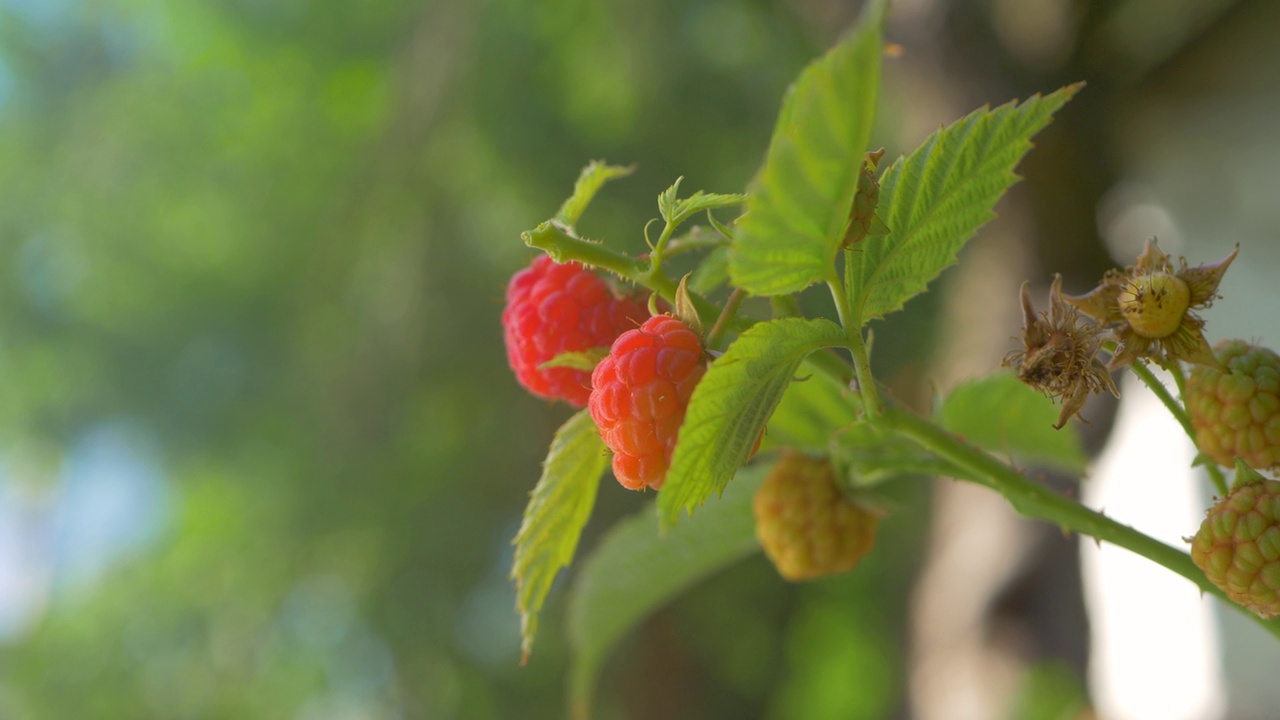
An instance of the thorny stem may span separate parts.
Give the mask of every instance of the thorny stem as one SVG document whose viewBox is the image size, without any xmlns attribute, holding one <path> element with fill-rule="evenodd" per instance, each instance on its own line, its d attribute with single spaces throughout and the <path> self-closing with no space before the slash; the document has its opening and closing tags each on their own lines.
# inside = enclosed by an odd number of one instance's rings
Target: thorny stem
<svg viewBox="0 0 1280 720">
<path fill-rule="evenodd" d="M 1129 366 L 1134 372 L 1160 400 L 1179 423 L 1194 444 L 1196 440 L 1196 435 L 1191 423 L 1189 414 L 1183 404 L 1173 397 L 1166 386 L 1141 362 L 1136 362 Z M 1212 461 L 1208 461 L 1204 466 L 1217 492 L 1224 498 L 1228 492 L 1228 486 L 1224 475 L 1219 467 Z M 1180 396 L 1185 400 L 1185 394 L 1182 390 L 1186 383 L 1182 381 L 1183 372 L 1176 360 L 1169 369 L 1179 388 Z"/>
<path fill-rule="evenodd" d="M 1166 368 L 1172 376 L 1175 382 L 1180 397 L 1185 403 L 1186 393 L 1185 389 L 1186 381 L 1184 371 L 1180 362 L 1176 360 L 1170 360 L 1169 364 Z"/>
<path fill-rule="evenodd" d="M 552 222 L 545 222 L 536 229 L 522 233 L 522 238 L 528 246 L 545 251 L 557 262 L 577 261 L 589 265 L 602 268 L 651 291 L 674 306 L 677 283 L 662 273 L 656 262 L 648 263 L 608 248 L 603 245 L 578 238 Z M 719 316 L 720 308 L 698 295 L 689 293 L 699 317 L 705 325 L 710 325 Z M 659 247 L 665 242 L 660 238 Z M 669 229 L 663 237 L 669 237 Z"/>
<path fill-rule="evenodd" d="M 1280 620 L 1264 620 L 1226 598 L 1225 593 L 1212 584 L 1186 553 L 1163 543 L 1026 478 L 991 455 L 967 443 L 931 422 L 898 407 L 890 407 L 882 416 L 885 422 L 943 460 L 955 466 L 957 479 L 972 481 L 1000 492 L 1021 515 L 1054 523 L 1065 530 L 1090 536 L 1136 553 L 1188 579 L 1202 591 L 1218 597 L 1256 621 L 1273 634 L 1280 637 Z"/>
</svg>

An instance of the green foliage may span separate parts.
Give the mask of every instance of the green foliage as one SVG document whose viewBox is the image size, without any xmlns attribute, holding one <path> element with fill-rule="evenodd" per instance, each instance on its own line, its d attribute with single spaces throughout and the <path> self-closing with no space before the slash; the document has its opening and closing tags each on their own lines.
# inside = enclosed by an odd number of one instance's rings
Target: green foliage
<svg viewBox="0 0 1280 720">
<path fill-rule="evenodd" d="M 724 354 L 712 364 L 692 395 L 666 480 L 657 502 L 663 525 L 673 525 L 682 510 L 690 513 L 714 493 L 719 493 L 748 458 L 750 451 L 806 355 L 817 349 L 841 344 L 845 338 L 844 331 L 836 324 L 824 319 L 786 318 L 754 325 L 737 338 Z"/>
<path fill-rule="evenodd" d="M 1072 429 L 1053 430 L 1059 411 L 1051 399 L 1021 383 L 1011 373 L 1003 372 L 984 378 L 965 382 L 954 389 L 937 410 L 938 420 L 946 429 L 999 456 L 1012 456 L 1026 461 L 1047 464 L 1072 472 L 1084 472 L 1086 457 L 1077 435 Z"/>
<path fill-rule="evenodd" d="M 822 452 L 828 449 L 833 431 L 851 426 L 856 422 L 861 405 L 859 396 L 849 388 L 812 366 L 809 358 L 800 366 L 797 376 L 787 387 L 779 404 L 769 419 L 762 448 L 789 447 Z"/>
<path fill-rule="evenodd" d="M 1090 716 L 1088 697 L 1080 679 L 1070 666 L 1059 662 L 1040 662 L 1028 668 L 1025 672 L 1014 703 L 1014 710 L 1008 717 L 1018 720 L 1071 720 Z"/>
<path fill-rule="evenodd" d="M 1049 123 L 1054 113 L 1082 87 L 1078 83 L 1043 97 L 1035 96 L 1020 104 L 1011 102 L 993 110 L 981 109 L 935 133 L 907 157 L 898 159 L 882 174 L 878 216 L 889 226 L 889 234 L 869 236 L 848 256 L 846 270 L 851 295 L 852 316 L 864 323 L 902 308 L 903 303 L 923 290 L 941 271 L 956 261 L 956 253 L 981 225 L 994 217 L 993 207 L 1017 178 L 1013 169 L 1031 147 L 1030 138 Z"/>
<path fill-rule="evenodd" d="M 881 42 L 884 2 L 871 2 L 853 34 L 803 71 L 784 99 L 764 163 L 749 188 L 745 215 L 739 222 L 729 266 L 734 284 L 755 295 L 773 295 L 794 292 L 829 276 L 843 238 L 876 111 L 880 80 Z"/>
<path fill-rule="evenodd" d="M 609 351 L 609 347 L 599 347 L 583 351 L 572 351 L 561 353 L 539 365 L 538 369 L 542 370 L 554 368 L 567 368 L 591 372 L 602 359 L 607 356 Z"/>
<path fill-rule="evenodd" d="M 715 249 L 706 255 L 692 274 L 689 280 L 688 287 L 690 291 L 704 295 L 727 283 L 729 278 L 728 267 L 730 249 L 726 246 L 722 246 Z"/>
<path fill-rule="evenodd" d="M 601 667 L 611 650 L 624 635 L 657 609 L 700 580 L 757 550 L 751 499 L 767 473 L 767 467 L 759 466 L 745 469 L 720 500 L 700 514 L 697 522 L 685 523 L 661 533 L 654 525 L 650 509 L 619 522 L 587 557 L 572 587 L 567 621 L 570 646 L 573 653 L 570 675 L 570 699 L 573 718 L 585 718 L 589 714 L 592 692 Z"/>
<path fill-rule="evenodd" d="M 522 617 L 522 650 L 525 657 L 530 653 L 537 629 L 538 615 L 557 572 L 572 561 L 582 530 L 590 516 L 601 477 L 608 462 L 608 455 L 588 411 L 584 409 L 572 416 L 556 433 L 544 464 L 542 475 L 535 488 L 525 512 L 523 523 L 514 541 L 516 548 L 511 577 L 517 581 L 517 609 Z"/>
<path fill-rule="evenodd" d="M 661 216 L 670 227 L 678 226 L 697 213 L 714 209 L 739 205 L 745 200 L 745 196 L 740 194 L 722 194 L 706 193 L 700 190 L 688 198 L 678 199 L 677 192 L 683 178 L 680 177 L 658 196 L 658 204 Z"/>
<path fill-rule="evenodd" d="M 629 175 L 634 171 L 634 166 L 611 166 L 599 161 L 593 161 L 582 170 L 576 183 L 572 194 L 562 205 L 555 216 L 555 220 L 570 227 L 575 225 L 601 187 L 608 181 Z"/>
</svg>

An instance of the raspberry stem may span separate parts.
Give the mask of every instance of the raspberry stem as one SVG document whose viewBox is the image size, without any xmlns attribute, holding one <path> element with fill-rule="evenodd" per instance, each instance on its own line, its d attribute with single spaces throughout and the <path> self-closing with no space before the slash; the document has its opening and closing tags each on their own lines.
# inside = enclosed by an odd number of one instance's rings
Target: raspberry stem
<svg viewBox="0 0 1280 720">
<path fill-rule="evenodd" d="M 1194 434 L 1188 413 L 1144 363 L 1136 362 L 1129 366 L 1133 372 L 1159 399 L 1184 429 L 1188 436 L 1194 439 Z"/>
<path fill-rule="evenodd" d="M 865 415 L 870 419 L 876 417 L 882 412 L 876 384 L 870 368 L 868 351 L 861 329 L 861 324 L 852 315 L 845 286 L 838 278 L 833 276 L 827 280 L 839 320 L 846 333 L 846 346 L 852 358 L 855 374 L 864 406 Z"/>
<path fill-rule="evenodd" d="M 889 407 L 882 416 L 885 422 L 943 460 L 955 466 L 957 479 L 976 482 L 1002 494 L 1015 510 L 1027 517 L 1051 522 L 1068 531 L 1090 536 L 1136 553 L 1188 579 L 1204 592 L 1215 595 L 1255 620 L 1274 635 L 1280 638 L 1280 620 L 1264 620 L 1229 600 L 1222 590 L 1213 585 L 1187 554 L 1080 504 L 1026 478 L 986 452 L 966 443 L 933 423 L 901 408 Z"/>
<path fill-rule="evenodd" d="M 727 331 L 730 323 L 736 314 L 737 310 L 747 295 L 741 288 L 735 288 L 727 298 L 725 306 L 707 336 L 705 343 L 705 348 L 712 349 L 718 347 L 720 342 Z"/>
<path fill-rule="evenodd" d="M 1189 414 L 1184 406 L 1185 398 L 1185 382 L 1180 364 L 1174 360 L 1171 364 L 1174 368 L 1168 368 L 1173 376 L 1183 402 L 1177 400 L 1143 362 L 1135 362 L 1129 366 L 1132 370 L 1166 407 L 1183 428 L 1194 444 L 1196 440 L 1196 435 L 1191 423 Z M 1216 463 L 1211 462 L 1204 464 L 1215 489 L 1222 498 L 1229 492 L 1225 477 Z"/>
</svg>

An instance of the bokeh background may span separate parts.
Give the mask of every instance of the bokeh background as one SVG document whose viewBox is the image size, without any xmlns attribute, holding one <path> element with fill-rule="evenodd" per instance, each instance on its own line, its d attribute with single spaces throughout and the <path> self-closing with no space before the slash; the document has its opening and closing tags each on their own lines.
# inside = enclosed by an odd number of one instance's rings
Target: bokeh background
<svg viewBox="0 0 1280 720">
<path fill-rule="evenodd" d="M 525 396 L 507 370 L 498 319 L 506 279 L 533 256 L 517 236 L 553 213 L 588 159 L 638 164 L 634 176 L 609 186 L 580 225 L 583 233 L 636 249 L 658 192 L 683 174 L 686 189 L 741 192 L 760 161 L 785 84 L 856 19 L 858 2 L 752 0 L 366 0 L 0 0 L 0 718 L 97 718 L 557 718 L 564 714 L 563 586 L 552 593 L 534 659 L 520 669 L 509 546 L 550 436 L 569 411 Z M 1276 305 L 1280 88 L 1280 5 L 1268 0 L 897 0 L 887 35 L 902 51 L 887 62 L 879 143 L 894 156 L 969 110 L 1086 79 L 1089 85 L 1038 139 L 1020 185 L 934 293 L 876 327 L 876 365 L 898 394 L 921 404 L 959 378 L 989 372 L 1008 348 L 1017 284 L 1062 271 L 1069 291 L 1085 290 L 1114 262 L 1128 263 L 1147 235 L 1198 263 L 1243 248 L 1210 315 L 1209 335 L 1280 342 Z M 789 587 L 759 556 L 701 583 L 630 637 L 604 675 L 601 718 L 1086 718 L 1092 645 L 1075 540 L 1014 520 L 1002 503 L 956 497 L 949 482 L 904 484 L 873 559 L 848 577 Z M 1180 717 L 1264 717 L 1276 690 L 1249 668 L 1274 667 L 1274 650 L 1247 625 L 1221 631 L 1207 605 L 1210 688 Z M 647 499 L 605 484 L 583 546 Z M 1102 449 L 1115 407 L 1090 408 L 1089 444 Z M 1171 718 L 1139 698 L 1109 716 Z M 1190 534 L 1208 492 L 1191 477 L 1190 517 L 1181 534 Z M 1220 655 L 1245 668 L 1225 683 Z"/>
</svg>

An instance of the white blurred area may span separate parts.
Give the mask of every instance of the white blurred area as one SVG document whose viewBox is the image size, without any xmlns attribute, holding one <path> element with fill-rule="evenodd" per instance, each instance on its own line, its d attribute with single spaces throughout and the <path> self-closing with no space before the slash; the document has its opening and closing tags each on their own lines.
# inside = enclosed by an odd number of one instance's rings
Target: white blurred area
<svg viewBox="0 0 1280 720">
<path fill-rule="evenodd" d="M 1123 549 L 1081 538 L 1086 601 L 1091 619 L 1092 654 L 1089 683 L 1099 717 L 1108 720 L 1221 720 L 1226 717 L 1226 694 L 1220 660 L 1220 640 L 1211 598 L 1202 596 L 1193 584 L 1146 559 Z M 1126 373 L 1120 385 L 1123 398 L 1111 438 L 1081 490 L 1085 504 L 1175 547 L 1187 548 L 1181 537 L 1193 535 L 1202 520 L 1208 494 L 1200 485 L 1208 481 L 1190 467 L 1195 452 L 1190 441 L 1154 395 L 1134 376 Z"/>
</svg>

